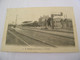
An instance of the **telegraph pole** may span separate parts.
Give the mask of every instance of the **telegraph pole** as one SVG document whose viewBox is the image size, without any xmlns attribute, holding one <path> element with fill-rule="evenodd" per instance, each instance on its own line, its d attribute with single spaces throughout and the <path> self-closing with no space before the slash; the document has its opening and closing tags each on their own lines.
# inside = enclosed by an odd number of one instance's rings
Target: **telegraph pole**
<svg viewBox="0 0 80 60">
<path fill-rule="evenodd" d="M 53 20 L 54 16 L 52 13 L 51 17 L 52 27 L 53 30 L 54 28 L 54 18 Z"/>
<path fill-rule="evenodd" d="M 17 25 L 17 14 L 16 16 L 15 25 L 15 29 Z"/>
</svg>

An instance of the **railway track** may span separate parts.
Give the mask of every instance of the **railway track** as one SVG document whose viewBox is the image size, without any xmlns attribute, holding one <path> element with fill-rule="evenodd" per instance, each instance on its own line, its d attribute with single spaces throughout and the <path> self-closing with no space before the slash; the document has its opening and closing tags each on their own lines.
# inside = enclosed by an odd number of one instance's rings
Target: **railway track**
<svg viewBox="0 0 80 60">
<path fill-rule="evenodd" d="M 42 41 L 36 39 L 26 35 L 24 35 L 14 30 L 8 30 L 11 34 L 15 36 L 15 38 L 16 38 L 21 41 L 25 43 L 24 44 L 28 45 L 29 46 L 47 46 L 52 47 L 56 47 L 54 44 L 54 46 Z"/>
<path fill-rule="evenodd" d="M 9 30 L 9 31 L 14 37 L 15 35 L 15 39 L 16 38 L 24 43 L 29 46 L 30 46 L 30 45 L 19 37 L 14 34 L 14 33 Z"/>
<path fill-rule="evenodd" d="M 60 46 L 75 46 L 74 39 L 70 38 L 63 37 L 50 34 L 45 33 L 32 30 L 26 29 L 27 30 L 17 29 L 8 29 L 11 30 L 12 34 L 13 33 L 21 39 L 20 41 L 23 40 L 29 44 L 31 46 L 49 46 L 53 47 Z M 21 43 L 21 45 L 22 45 L 22 44 Z M 27 44 L 26 43 L 26 45 L 27 45 Z"/>
<path fill-rule="evenodd" d="M 60 36 L 58 37 L 63 37 L 71 39 L 74 39 L 74 36 L 70 37 L 71 36 L 66 36 L 62 35 L 54 34 L 44 32 L 32 29 L 27 29 L 29 28 L 25 29 L 22 30 L 28 30 L 38 32 L 47 34 L 51 35 Z M 64 33 L 64 32 L 63 31 L 63 33 Z"/>
</svg>

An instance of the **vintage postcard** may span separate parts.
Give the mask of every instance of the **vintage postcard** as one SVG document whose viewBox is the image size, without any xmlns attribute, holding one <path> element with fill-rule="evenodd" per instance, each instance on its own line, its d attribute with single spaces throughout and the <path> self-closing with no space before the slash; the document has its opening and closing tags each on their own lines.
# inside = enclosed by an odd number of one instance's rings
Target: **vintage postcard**
<svg viewBox="0 0 80 60">
<path fill-rule="evenodd" d="M 5 25 L 3 37 L 2 46 L 2 51 L 15 52 L 78 52 L 78 42 L 76 28 L 75 21 L 74 12 L 72 7 L 30 7 L 26 8 L 9 8 L 7 9 L 7 13 Z"/>
</svg>

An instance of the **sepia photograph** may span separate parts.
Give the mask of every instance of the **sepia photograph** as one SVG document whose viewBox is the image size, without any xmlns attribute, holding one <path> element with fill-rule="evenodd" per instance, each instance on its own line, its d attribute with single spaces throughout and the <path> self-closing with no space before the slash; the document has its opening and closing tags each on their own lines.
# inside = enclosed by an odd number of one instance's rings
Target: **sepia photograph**
<svg viewBox="0 0 80 60">
<path fill-rule="evenodd" d="M 5 51 L 23 52 L 74 52 L 78 51 L 77 36 L 75 23 L 75 19 L 73 9 L 72 7 L 33 7 L 31 8 L 9 8 L 7 9 L 7 13 L 5 25 L 3 39 L 2 46 L 2 50 Z"/>
</svg>

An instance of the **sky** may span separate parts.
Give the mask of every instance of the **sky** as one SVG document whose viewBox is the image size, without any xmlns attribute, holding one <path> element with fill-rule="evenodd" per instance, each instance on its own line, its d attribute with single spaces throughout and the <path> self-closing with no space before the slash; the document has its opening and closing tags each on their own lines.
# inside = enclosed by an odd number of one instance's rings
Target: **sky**
<svg viewBox="0 0 80 60">
<path fill-rule="evenodd" d="M 53 18 L 58 17 L 62 17 L 63 19 L 65 15 L 68 19 L 69 18 L 73 19 L 74 17 L 73 8 L 71 7 L 31 7 L 33 8 L 29 7 L 31 8 L 27 7 L 29 8 L 9 8 L 7 9 L 7 13 L 6 20 L 8 20 L 8 23 L 14 23 L 16 19 L 17 19 L 17 24 L 20 24 L 25 21 L 38 21 L 39 17 L 44 16 L 48 16 L 49 15 L 50 16 L 52 14 L 60 14 L 60 12 L 63 12 L 63 16 L 56 16 Z M 16 18 L 16 17 L 17 17 L 17 18 Z"/>
</svg>

